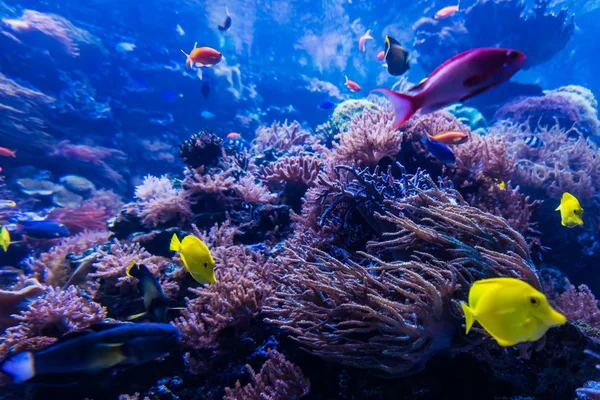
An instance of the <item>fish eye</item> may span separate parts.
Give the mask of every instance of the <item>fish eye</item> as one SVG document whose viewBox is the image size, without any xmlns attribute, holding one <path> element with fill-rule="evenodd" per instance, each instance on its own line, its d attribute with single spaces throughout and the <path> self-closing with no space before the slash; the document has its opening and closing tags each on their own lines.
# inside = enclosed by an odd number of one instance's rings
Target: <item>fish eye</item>
<svg viewBox="0 0 600 400">
<path fill-rule="evenodd" d="M 530 297 L 529 300 L 531 305 L 535 307 L 539 305 L 540 303 L 538 299 L 534 297 Z"/>
<path fill-rule="evenodd" d="M 208 266 L 208 265 L 205 261 L 204 266 L 206 269 Z"/>
<path fill-rule="evenodd" d="M 517 59 L 519 55 L 518 52 L 514 51 L 509 51 L 508 54 L 508 58 L 511 60 L 515 60 Z"/>
</svg>

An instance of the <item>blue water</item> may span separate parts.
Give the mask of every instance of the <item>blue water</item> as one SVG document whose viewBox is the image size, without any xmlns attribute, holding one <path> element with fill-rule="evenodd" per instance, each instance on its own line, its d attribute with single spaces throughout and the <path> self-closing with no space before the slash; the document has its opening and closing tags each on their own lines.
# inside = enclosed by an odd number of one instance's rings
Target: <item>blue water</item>
<svg viewBox="0 0 600 400">
<path fill-rule="evenodd" d="M 76 340 L 68 335 L 89 335 L 102 322 L 127 322 L 127 316 L 143 312 L 146 287 L 124 272 L 131 261 L 146 263 L 170 310 L 162 321 L 148 314 L 141 319 L 177 325 L 184 341 L 154 355 L 151 341 L 145 351 L 128 336 L 118 362 L 90 368 L 99 358 L 83 361 L 37 357 L 37 376 L 21 384 L 0 372 L 0 398 L 295 399 L 587 398 L 576 388 L 594 388 L 600 375 L 586 349 L 598 349 L 600 314 L 593 293 L 600 294 L 600 170 L 598 104 L 600 77 L 597 73 L 600 4 L 591 0 L 462 0 L 458 6 L 451 0 L 386 1 L 154 0 L 143 2 L 104 0 L 0 1 L 0 228 L 0 339 L 0 357 L 55 348 L 55 340 Z M 466 301 L 473 281 L 507 275 L 528 282 L 567 317 L 568 323 L 515 347 L 500 348 L 482 325 L 465 335 L 460 301 Z M 428 114 L 425 106 L 403 126 L 391 129 L 400 110 L 372 90 L 384 88 L 416 96 L 440 76 L 454 87 L 445 93 L 453 100 L 439 100 L 440 94 L 420 96 L 436 113 Z M 449 74 L 446 61 L 463 52 L 486 47 L 522 52 L 527 59 L 509 79 L 498 78 L 511 61 L 457 68 Z M 169 246 L 172 235 L 197 235 L 208 247 L 196 267 L 215 267 L 216 285 L 188 274 L 191 255 L 177 256 Z M 378 55 L 386 50 L 386 34 L 394 38 L 408 57 L 407 72 L 393 77 Z M 215 65 L 187 67 L 184 52 L 193 54 L 194 43 L 222 54 Z M 575 196 L 584 216 L 570 227 L 556 209 L 567 191 Z M 428 286 L 422 290 L 394 263 L 415 261 Z M 45 289 L 23 302 L 4 300 L 33 282 Z M 398 244 L 385 242 L 412 230 L 428 227 L 442 236 L 417 235 Z M 465 135 L 459 143 L 423 140 L 448 131 Z M 505 269 L 482 249 L 519 258 Z M 90 272 L 72 282 L 74 272 L 91 255 Z M 240 184 L 263 190 L 261 198 L 241 194 Z M 362 272 L 347 278 L 334 260 Z M 443 203 L 429 215 L 433 202 L 418 196 L 425 192 Z M 262 374 L 263 384 L 254 382 L 245 365 Z M 469 82 L 493 83 L 478 94 Z M 544 319 L 528 314 L 518 327 Z M 287 144 L 291 130 L 306 136 Z M 384 216 L 408 219 L 414 224 L 403 225 Z M 236 381 L 249 386 L 244 394 L 235 390 Z M 229 12 L 232 27 L 219 30 Z M 431 274 L 422 266 L 437 259 Z M 278 350 L 292 367 L 271 352 Z M 58 361 L 69 371 L 58 374 Z M 494 218 L 508 221 L 504 230 Z M 81 245 L 79 237 L 95 236 Z M 358 309 L 372 312 L 356 317 Z"/>
</svg>

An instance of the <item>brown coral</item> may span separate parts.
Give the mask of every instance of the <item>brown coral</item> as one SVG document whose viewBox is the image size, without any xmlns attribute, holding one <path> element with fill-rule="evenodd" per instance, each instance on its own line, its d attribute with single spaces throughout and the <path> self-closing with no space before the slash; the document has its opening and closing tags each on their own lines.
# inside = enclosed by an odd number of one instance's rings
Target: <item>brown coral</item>
<svg viewBox="0 0 600 400">
<path fill-rule="evenodd" d="M 310 155 L 305 155 L 301 150 L 297 156 L 288 156 L 280 159 L 266 167 L 262 165 L 260 167 L 260 178 L 268 183 L 272 187 L 279 189 L 283 188 L 288 184 L 299 184 L 307 188 L 315 185 L 317 177 L 322 167 L 323 163 L 318 156 Z"/>
</svg>

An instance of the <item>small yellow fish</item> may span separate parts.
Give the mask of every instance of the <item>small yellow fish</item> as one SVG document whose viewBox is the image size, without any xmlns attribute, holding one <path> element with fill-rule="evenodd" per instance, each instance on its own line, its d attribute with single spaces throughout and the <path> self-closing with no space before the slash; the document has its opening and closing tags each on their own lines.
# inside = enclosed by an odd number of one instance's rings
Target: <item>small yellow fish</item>
<svg viewBox="0 0 600 400">
<path fill-rule="evenodd" d="M 506 184 L 504 181 L 497 178 L 492 178 L 493 181 L 496 187 L 501 190 L 505 190 L 506 188 Z"/>
<path fill-rule="evenodd" d="M 568 228 L 572 228 L 579 225 L 583 225 L 582 215 L 584 211 L 576 197 L 566 191 L 562 196 L 560 204 L 555 211 L 560 211 L 561 219 L 561 224 Z"/>
<path fill-rule="evenodd" d="M 187 235 L 181 242 L 175 233 L 171 239 L 170 248 L 171 251 L 179 252 L 182 261 L 186 269 L 197 282 L 202 284 L 209 283 L 216 283 L 216 279 L 214 273 L 215 262 L 211 255 L 209 250 L 205 244 L 199 239 L 192 235 Z"/>
<path fill-rule="evenodd" d="M 9 246 L 11 241 L 9 231 L 3 226 L 0 231 L 0 247 L 5 251 L 3 252 L 7 252 Z"/>
<path fill-rule="evenodd" d="M 478 321 L 483 328 L 502 346 L 507 347 L 522 342 L 539 340 L 550 327 L 561 325 L 566 322 L 566 317 L 552 308 L 544 295 L 526 282 L 513 278 L 493 278 L 476 281 L 471 287 L 469 293 L 469 304 L 460 302 L 466 319 L 466 334 L 470 330 L 474 322 Z"/>
<path fill-rule="evenodd" d="M 16 207 L 16 203 L 14 201 L 10 200 L 0 200 L 0 210 L 6 209 L 10 209 Z"/>
</svg>

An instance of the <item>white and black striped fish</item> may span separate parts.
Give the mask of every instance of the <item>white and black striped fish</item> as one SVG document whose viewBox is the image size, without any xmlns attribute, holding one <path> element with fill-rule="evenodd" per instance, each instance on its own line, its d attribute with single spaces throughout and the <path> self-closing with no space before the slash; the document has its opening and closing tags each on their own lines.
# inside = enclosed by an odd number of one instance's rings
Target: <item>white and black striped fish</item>
<svg viewBox="0 0 600 400">
<path fill-rule="evenodd" d="M 532 135 L 524 138 L 524 142 L 529 146 L 533 148 L 538 148 L 542 147 L 544 143 L 543 142 L 538 136 Z"/>
</svg>

